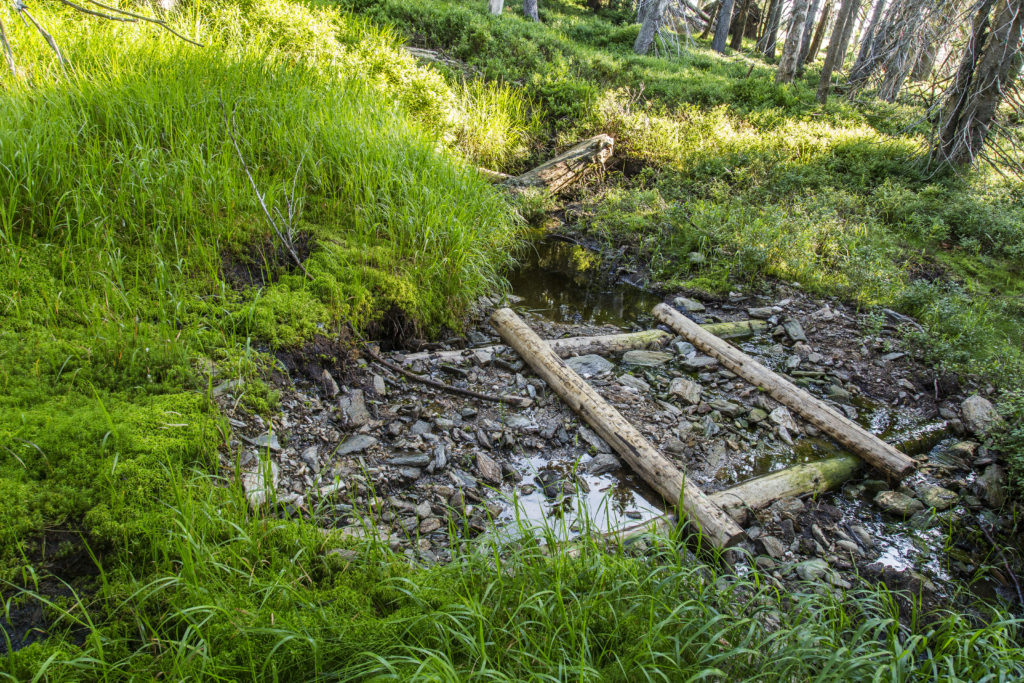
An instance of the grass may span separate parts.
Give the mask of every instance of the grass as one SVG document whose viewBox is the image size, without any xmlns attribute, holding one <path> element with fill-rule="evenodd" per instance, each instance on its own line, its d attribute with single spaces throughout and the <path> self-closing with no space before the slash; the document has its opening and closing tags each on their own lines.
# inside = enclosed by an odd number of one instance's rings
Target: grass
<svg viewBox="0 0 1024 683">
<path fill-rule="evenodd" d="M 456 326 L 477 295 L 496 291 L 526 230 L 507 201 L 472 170 L 474 164 L 515 171 L 585 133 L 613 131 L 621 154 L 645 169 L 580 195 L 578 229 L 590 237 L 630 245 L 662 283 L 716 289 L 770 275 L 874 304 L 891 302 L 922 315 L 936 333 L 929 347 L 956 367 L 1016 370 L 1018 271 L 1007 267 L 1019 228 L 1010 190 L 973 195 L 969 181 L 930 178 L 912 164 L 919 133 L 887 138 L 914 111 L 837 103 L 818 111 L 807 83 L 778 89 L 765 63 L 693 49 L 673 61 L 630 55 L 635 30 L 616 9 L 590 17 L 574 4 L 545 4 L 541 26 L 446 0 L 350 2 L 351 16 L 326 3 L 223 1 L 190 5 L 175 21 L 207 46 L 199 50 L 147 25 L 112 25 L 44 3 L 32 9 L 60 43 L 71 67 L 62 70 L 40 38 L 0 6 L 20 71 L 0 78 L 0 395 L 0 625 L 22 611 L 42 609 L 52 635 L 0 659 L 0 680 L 240 679 L 613 680 L 708 678 L 830 680 L 1020 677 L 1019 623 L 981 604 L 976 615 L 924 614 L 883 589 L 787 594 L 757 571 L 737 576 L 687 555 L 678 539 L 606 551 L 591 543 L 574 555 L 547 555 L 525 540 L 504 545 L 466 544 L 448 566 L 415 567 L 379 540 L 328 538 L 310 521 L 251 512 L 237 483 L 218 478 L 218 452 L 229 453 L 230 431 L 210 399 L 212 386 L 230 378 L 244 383 L 243 406 L 268 418 L 276 411 L 274 392 L 264 381 L 278 351 L 293 351 L 317 337 L 406 325 L 427 336 Z M 271 210 L 298 210 L 292 224 L 308 279 L 276 243 L 227 133 L 234 109 L 243 156 Z M 419 66 L 398 44 L 412 30 L 476 67 L 485 79 Z M 957 275 L 959 282 L 920 283 L 905 276 L 922 254 Z M 701 270 L 687 270 L 692 249 L 709 255 Z M 43 543 L 59 546 L 41 560 Z"/>
</svg>

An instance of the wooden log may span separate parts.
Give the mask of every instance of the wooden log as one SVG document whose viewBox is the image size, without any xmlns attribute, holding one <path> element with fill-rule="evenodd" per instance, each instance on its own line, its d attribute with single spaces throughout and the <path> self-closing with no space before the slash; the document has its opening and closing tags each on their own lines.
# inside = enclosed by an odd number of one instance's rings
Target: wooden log
<svg viewBox="0 0 1024 683">
<path fill-rule="evenodd" d="M 661 330 L 654 329 L 631 333 L 564 338 L 545 341 L 562 358 L 588 354 L 608 355 L 638 349 L 658 349 L 664 347 L 674 336 Z M 427 362 L 456 362 L 469 359 L 484 365 L 497 354 L 508 351 L 508 347 L 502 344 L 471 349 L 418 352 L 404 355 L 402 362 L 407 365 L 418 361 Z M 727 339 L 748 337 L 767 328 L 767 322 L 759 320 L 745 320 L 736 322 L 711 323 L 701 326 L 716 336 Z"/>
<path fill-rule="evenodd" d="M 709 333 L 674 309 L 664 304 L 660 304 L 654 308 L 654 315 L 705 353 L 719 360 L 726 368 L 767 392 L 774 398 L 796 412 L 851 451 L 893 479 L 902 479 L 915 468 L 915 461 L 836 411 L 825 403 L 759 363 L 738 349 Z"/>
<path fill-rule="evenodd" d="M 488 182 L 495 183 L 500 183 L 509 182 L 515 179 L 515 177 L 508 174 L 481 167 L 476 167 L 476 169 Z"/>
<path fill-rule="evenodd" d="M 539 166 L 519 176 L 507 180 L 504 184 L 514 187 L 545 187 L 552 192 L 558 192 L 603 164 L 613 155 L 614 139 L 607 135 L 601 134 L 577 144 L 572 148 Z"/>
<path fill-rule="evenodd" d="M 672 463 L 666 458 L 585 381 L 556 355 L 549 346 L 510 309 L 503 307 L 492 314 L 491 321 L 503 339 L 518 352 L 541 378 L 608 443 L 618 452 L 630 467 L 669 503 L 675 505 L 714 547 L 726 548 L 746 538 L 742 528 L 715 504 Z"/>
<path fill-rule="evenodd" d="M 860 459 L 852 455 L 843 455 L 816 462 L 801 464 L 752 479 L 725 490 L 711 494 L 709 498 L 740 523 L 744 523 L 748 518 L 750 512 L 766 507 L 777 500 L 811 493 L 818 494 L 835 487 L 851 478 L 864 465 Z"/>
</svg>

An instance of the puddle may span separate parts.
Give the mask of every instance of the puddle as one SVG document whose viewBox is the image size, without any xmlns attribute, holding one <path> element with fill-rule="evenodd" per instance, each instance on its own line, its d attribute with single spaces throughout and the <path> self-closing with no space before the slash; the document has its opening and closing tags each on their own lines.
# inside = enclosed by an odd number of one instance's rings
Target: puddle
<svg viewBox="0 0 1024 683">
<path fill-rule="evenodd" d="M 662 299 L 627 283 L 601 284 L 608 279 L 601 271 L 601 256 L 592 251 L 566 241 L 549 239 L 532 246 L 519 268 L 509 276 L 513 293 L 522 299 L 516 307 L 521 311 L 536 314 L 554 322 L 575 324 L 610 325 L 631 329 L 639 318 L 649 318 L 651 309 Z"/>
</svg>

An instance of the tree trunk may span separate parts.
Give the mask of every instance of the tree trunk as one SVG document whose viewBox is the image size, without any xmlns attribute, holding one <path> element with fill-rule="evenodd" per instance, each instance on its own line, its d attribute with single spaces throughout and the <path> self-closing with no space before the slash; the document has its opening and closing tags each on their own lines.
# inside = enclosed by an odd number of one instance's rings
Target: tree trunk
<svg viewBox="0 0 1024 683">
<path fill-rule="evenodd" d="M 733 50 L 740 50 L 742 47 L 742 41 L 745 31 L 745 26 L 747 19 L 748 8 L 752 0 L 740 0 L 740 4 L 738 9 L 737 16 L 733 22 L 732 31 L 732 38 L 730 46 Z"/>
<path fill-rule="evenodd" d="M 842 0 L 836 23 L 831 35 L 817 90 L 817 101 L 822 104 L 826 103 L 831 86 L 831 81 L 833 73 L 837 68 L 841 68 L 845 58 L 845 54 L 859 5 L 861 0 Z"/>
<path fill-rule="evenodd" d="M 489 10 L 492 15 L 499 15 L 502 13 L 504 0 L 489 0 Z"/>
<path fill-rule="evenodd" d="M 965 166 L 973 163 L 981 153 L 1000 104 L 1011 89 L 1021 68 L 1022 26 L 1024 19 L 1024 0 L 998 0 L 993 8 L 988 1 L 981 6 L 960 69 L 947 97 L 947 105 L 939 139 L 933 157 L 944 163 L 955 166 Z M 992 13 L 991 25 L 987 18 Z"/>
<path fill-rule="evenodd" d="M 798 66 L 801 39 L 805 23 L 808 6 L 808 0 L 795 0 L 786 37 L 776 76 L 776 83 L 791 83 L 795 77 Z"/>
<path fill-rule="evenodd" d="M 667 4 L 667 0 L 641 0 L 640 9 L 642 16 L 641 29 L 634 43 L 634 50 L 636 54 L 647 54 L 653 44 L 662 25 Z"/>
<path fill-rule="evenodd" d="M 513 187 L 545 187 L 553 193 L 558 192 L 582 177 L 600 167 L 613 155 L 614 141 L 610 136 L 601 134 L 579 143 L 570 149 L 545 163 L 521 175 L 505 181 L 506 185 Z"/>
<path fill-rule="evenodd" d="M 767 58 L 771 60 L 775 58 L 778 28 L 780 22 L 783 5 L 783 0 L 772 0 L 768 12 L 768 17 L 765 30 L 757 45 L 757 49 Z"/>
<path fill-rule="evenodd" d="M 887 0 L 878 0 L 874 6 L 869 23 L 865 30 L 861 39 L 858 55 L 850 72 L 850 81 L 856 81 L 860 76 L 861 72 L 865 70 L 866 65 L 870 63 L 869 56 L 871 54 L 875 36 L 879 23 L 881 15 L 885 7 Z"/>
<path fill-rule="evenodd" d="M 525 17 L 534 21 L 539 21 L 538 6 L 538 0 L 523 0 L 523 9 Z"/>
<path fill-rule="evenodd" d="M 810 46 L 816 18 L 821 0 L 812 0 L 811 4 L 806 17 L 802 33 L 799 53 L 797 65 L 797 75 L 803 74 L 803 67 L 807 59 L 810 50 Z"/>
<path fill-rule="evenodd" d="M 504 341 L 514 348 L 536 373 L 621 456 L 632 469 L 670 504 L 675 505 L 696 526 L 703 538 L 708 539 L 715 548 L 727 548 L 745 538 L 745 532 L 724 511 L 715 504 L 670 461 L 663 455 L 630 423 L 592 387 L 570 368 L 509 308 L 494 311 L 490 320 Z"/>
<path fill-rule="evenodd" d="M 710 18 L 700 36 L 700 39 L 707 39 L 716 23 L 717 17 L 720 11 L 722 0 L 717 0 L 711 7 L 708 12 Z"/>
<path fill-rule="evenodd" d="M 938 40 L 932 40 L 925 43 L 920 52 L 911 73 L 911 79 L 915 81 L 927 81 L 931 76 L 933 70 L 939 47 Z"/>
<path fill-rule="evenodd" d="M 724 54 L 733 12 L 734 4 L 734 0 L 722 0 L 718 14 L 714 37 L 712 43 L 712 49 L 716 51 Z"/>
<path fill-rule="evenodd" d="M 833 0 L 826 0 L 823 11 L 808 52 L 805 62 L 809 63 L 814 61 L 818 53 L 831 16 L 833 5 Z"/>
<path fill-rule="evenodd" d="M 698 325 L 665 304 L 660 304 L 653 309 L 655 316 L 699 349 L 718 360 L 728 369 L 756 386 L 765 390 L 775 399 L 800 415 L 816 427 L 838 441 L 842 445 L 893 479 L 901 479 L 915 469 L 915 461 L 839 413 L 822 401 L 767 368 L 736 348 L 701 329 Z"/>
</svg>

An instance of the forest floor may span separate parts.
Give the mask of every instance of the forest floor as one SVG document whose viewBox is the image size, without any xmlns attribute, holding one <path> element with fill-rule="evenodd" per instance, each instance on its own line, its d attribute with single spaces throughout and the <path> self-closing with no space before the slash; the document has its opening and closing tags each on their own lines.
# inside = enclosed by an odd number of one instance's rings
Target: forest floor
<svg viewBox="0 0 1024 683">
<path fill-rule="evenodd" d="M 0 680 L 157 678 L 632 680 L 653 676 L 776 680 L 1020 676 L 1020 622 L 1014 615 L 1021 449 L 1024 215 L 1013 182 L 981 169 L 962 178 L 925 169 L 927 89 L 914 87 L 898 105 L 836 97 L 824 108 L 813 103 L 814 67 L 794 86 L 774 86 L 772 65 L 747 53 L 718 56 L 698 43 L 672 59 L 632 55 L 636 27 L 620 12 L 557 2 L 541 8 L 541 24 L 446 0 L 255 1 L 186 8 L 176 21 L 206 45 L 198 49 L 148 25 L 116 26 L 57 7 L 38 11 L 73 67 L 70 77 L 29 27 L 0 11 L 20 65 L 0 100 L 0 285 Z M 924 438 L 919 471 L 896 492 L 865 471 L 837 493 L 782 501 L 747 520 L 748 555 L 725 558 L 699 553 L 683 527 L 608 544 L 602 533 L 662 516 L 662 505 L 514 355 L 407 367 L 459 386 L 533 397 L 532 408 L 512 409 L 424 390 L 361 353 L 373 341 L 396 364 L 418 350 L 478 348 L 496 341 L 485 316 L 510 302 L 547 338 L 650 327 L 653 302 L 699 301 L 698 321 L 770 318 L 770 330 L 739 344 L 890 441 Z M 713 491 L 780 467 L 837 453 L 833 443 L 676 339 L 664 355 L 593 360 L 592 383 L 702 486 Z M 505 192 L 480 178 L 479 166 L 514 174 L 597 132 L 614 136 L 617 152 L 605 169 L 560 195 Z M 961 401 L 976 392 L 994 400 L 1008 417 L 1004 432 L 976 436 L 965 429 Z M 703 397 L 692 405 L 670 390 L 675 379 L 700 385 Z M 774 328 L 797 322 L 806 340 Z"/>
</svg>

